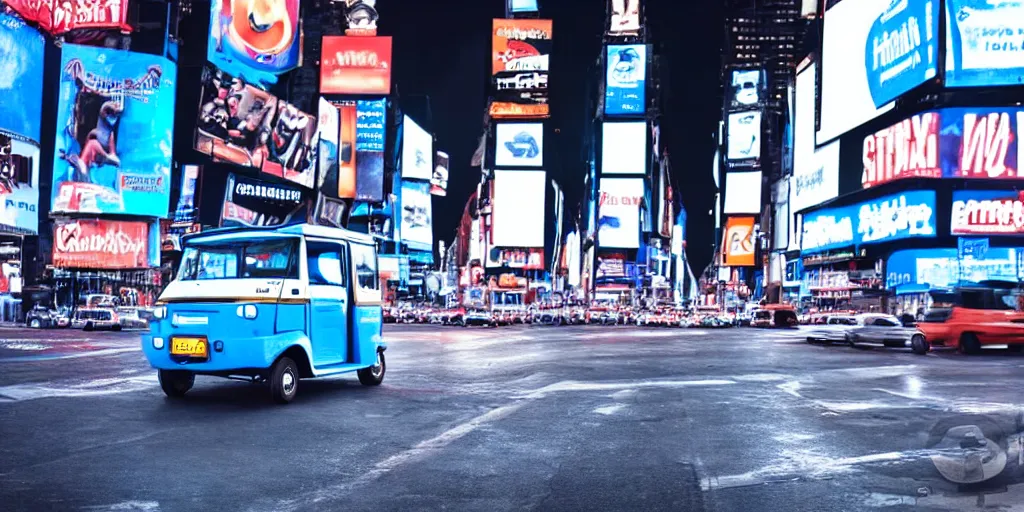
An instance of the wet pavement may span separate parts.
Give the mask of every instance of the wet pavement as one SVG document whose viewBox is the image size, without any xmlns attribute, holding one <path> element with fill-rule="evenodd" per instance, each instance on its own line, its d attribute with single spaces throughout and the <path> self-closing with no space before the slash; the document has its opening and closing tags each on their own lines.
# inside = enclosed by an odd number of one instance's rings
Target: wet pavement
<svg viewBox="0 0 1024 512">
<path fill-rule="evenodd" d="M 297 400 L 288 406 L 271 405 L 264 386 L 202 377 L 184 401 L 166 401 L 140 351 L 137 334 L 0 329 L 0 508 L 7 510 L 228 510 L 251 511 L 326 510 L 830 510 L 1024 510 L 1024 461 L 1017 432 L 1024 431 L 1024 355 L 999 352 L 973 357 L 808 345 L 799 331 L 643 329 L 616 327 L 566 327 L 454 328 L 423 326 L 388 326 L 388 371 L 383 387 L 364 388 L 352 376 L 302 382 Z M 1006 454 L 997 476 L 982 484 L 958 486 L 944 479 L 932 461 L 936 445 L 950 426 L 976 425 Z"/>
</svg>

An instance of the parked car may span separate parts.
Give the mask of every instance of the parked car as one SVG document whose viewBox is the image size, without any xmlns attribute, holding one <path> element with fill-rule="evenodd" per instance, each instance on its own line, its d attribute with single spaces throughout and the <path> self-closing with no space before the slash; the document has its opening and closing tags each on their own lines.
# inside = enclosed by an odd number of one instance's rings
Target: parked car
<svg viewBox="0 0 1024 512">
<path fill-rule="evenodd" d="M 826 318 L 823 325 L 819 324 L 813 325 L 807 337 L 808 343 L 821 342 L 825 342 L 829 343 L 845 341 L 847 332 L 857 326 L 857 318 L 849 315 L 832 315 Z"/>
<path fill-rule="evenodd" d="M 49 309 L 43 306 L 37 306 L 26 313 L 26 326 L 32 328 L 39 329 L 63 327 L 68 327 L 70 324 L 70 320 L 67 316 L 60 313 L 58 311 Z"/>
<path fill-rule="evenodd" d="M 474 309 L 467 312 L 465 316 L 464 326 L 484 326 L 497 327 L 497 323 L 490 311 L 479 309 Z"/>
<path fill-rule="evenodd" d="M 850 327 L 844 333 L 844 340 L 851 346 L 856 346 L 866 344 L 883 346 L 893 348 L 902 348 L 908 346 L 913 335 L 917 332 L 914 328 L 904 326 L 897 317 L 890 315 L 869 313 L 856 316 L 856 325 Z"/>
<path fill-rule="evenodd" d="M 116 311 L 111 309 L 99 308 L 80 308 L 74 312 L 70 320 L 71 327 L 83 329 L 85 331 L 89 331 L 101 329 L 106 329 L 119 332 L 122 328 Z"/>
</svg>

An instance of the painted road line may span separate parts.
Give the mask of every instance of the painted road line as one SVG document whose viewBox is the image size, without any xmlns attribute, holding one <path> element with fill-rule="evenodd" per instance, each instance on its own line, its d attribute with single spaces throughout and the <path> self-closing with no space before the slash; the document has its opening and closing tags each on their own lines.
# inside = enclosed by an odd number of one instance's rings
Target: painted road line
<svg viewBox="0 0 1024 512">
<path fill-rule="evenodd" d="M 675 388 L 717 386 L 737 384 L 734 380 L 712 379 L 710 380 L 652 380 L 609 382 L 594 382 L 564 381 L 549 385 L 526 394 L 512 398 L 541 398 L 551 393 L 564 392 L 595 391 L 608 391 L 627 390 L 647 388 Z"/>
<path fill-rule="evenodd" d="M 140 352 L 142 347 L 133 347 L 129 348 L 123 348 L 94 350 L 66 353 L 37 354 L 4 358 L 0 358 L 0 363 L 38 362 L 39 361 L 60 360 L 93 357 L 100 357 L 132 352 Z"/>
</svg>

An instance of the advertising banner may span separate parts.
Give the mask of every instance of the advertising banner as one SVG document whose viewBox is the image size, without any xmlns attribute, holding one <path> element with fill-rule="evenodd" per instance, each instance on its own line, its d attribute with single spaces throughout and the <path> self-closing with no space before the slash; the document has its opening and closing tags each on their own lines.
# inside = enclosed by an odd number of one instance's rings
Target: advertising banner
<svg viewBox="0 0 1024 512">
<path fill-rule="evenodd" d="M 826 142 L 892 108 L 891 101 L 937 75 L 939 0 L 862 0 L 840 2 L 827 10 L 824 16 L 822 96 L 821 104 L 822 112 L 818 143 Z"/>
<path fill-rule="evenodd" d="M 346 15 L 348 26 L 344 33 L 349 36 L 377 36 L 377 24 L 379 15 L 375 7 L 376 0 L 346 0 Z"/>
<path fill-rule="evenodd" d="M 424 251 L 432 251 L 433 244 L 432 221 L 432 209 L 431 196 L 429 192 L 429 183 L 423 182 L 403 181 L 401 189 L 401 204 L 402 208 L 401 227 L 402 240 L 412 249 Z"/>
<path fill-rule="evenodd" d="M 1012 190 L 989 190 L 985 191 L 973 190 L 959 190 L 953 192 L 953 202 L 951 212 L 951 235 L 1015 235 L 1024 234 L 1024 192 Z"/>
<path fill-rule="evenodd" d="M 228 175 L 224 204 L 221 215 L 221 227 L 254 226 L 270 226 L 284 223 L 292 214 L 299 210 L 302 200 L 302 193 L 300 189 L 291 186 L 263 181 L 232 173 Z"/>
<path fill-rule="evenodd" d="M 403 121 L 402 177 L 404 179 L 430 180 L 432 176 L 433 158 L 433 136 L 422 128 L 411 118 L 407 114 Z"/>
<path fill-rule="evenodd" d="M 318 152 L 318 175 L 317 190 L 323 190 L 327 176 L 333 176 L 336 183 L 338 173 L 340 124 L 340 114 L 338 108 L 322 97 L 320 97 L 318 103 L 318 132 L 317 136 Z"/>
<path fill-rule="evenodd" d="M 641 207 L 645 192 L 644 180 L 640 178 L 602 178 L 599 183 L 598 220 L 598 247 L 603 248 L 610 248 L 633 249 L 639 248 Z"/>
<path fill-rule="evenodd" d="M 173 223 L 187 228 L 196 222 L 196 192 L 200 171 L 200 167 L 195 165 L 183 165 L 181 169 L 181 182 L 179 200 L 176 206 L 173 218 Z"/>
<path fill-rule="evenodd" d="M 791 217 L 789 205 L 790 192 L 789 191 L 791 178 L 785 178 L 777 182 L 773 188 L 773 194 L 775 203 L 773 232 L 773 249 L 785 251 L 789 243 L 789 233 L 791 229 L 790 223 Z"/>
<path fill-rule="evenodd" d="M 805 160 L 795 169 L 790 186 L 792 197 L 790 207 L 791 211 L 796 212 L 803 211 L 839 196 L 840 141 L 837 140 L 811 153 L 811 161 Z"/>
<path fill-rule="evenodd" d="M 544 252 L 543 248 L 515 248 L 491 247 L 488 252 L 486 266 L 489 268 L 508 268 L 530 270 L 544 270 Z"/>
<path fill-rule="evenodd" d="M 102 269 L 139 269 L 153 266 L 150 258 L 151 234 L 159 236 L 157 231 L 151 233 L 151 225 L 145 222 L 90 219 L 57 219 L 55 223 L 53 246 L 53 266 L 61 268 Z"/>
<path fill-rule="evenodd" d="M 165 218 L 168 214 L 170 188 L 176 73 L 176 65 L 163 57 L 126 51 L 64 44 L 57 111 L 52 197 L 52 212 L 138 215 Z"/>
<path fill-rule="evenodd" d="M 356 194 L 357 158 L 356 152 L 358 115 L 357 102 L 349 100 L 331 103 L 338 113 L 338 140 L 336 157 L 337 161 L 336 169 L 330 168 L 327 173 L 321 171 L 319 188 L 326 195 L 343 199 L 354 199 Z"/>
<path fill-rule="evenodd" d="M 1024 83 L 1024 53 L 1020 36 L 1024 28 L 1024 3 L 1013 1 L 957 0 L 946 0 L 947 17 L 945 77 L 946 85 L 950 87 L 1016 85 Z"/>
<path fill-rule="evenodd" d="M 518 104 L 522 106 L 522 114 L 529 117 L 545 117 L 549 114 L 548 93 L 549 58 L 551 53 L 553 24 L 551 20 L 525 19 L 494 19 L 492 23 L 492 74 L 494 82 L 496 101 L 491 106 L 492 113 L 496 109 L 501 117 L 516 117 Z"/>
<path fill-rule="evenodd" d="M 342 200 L 330 198 L 322 194 L 318 194 L 312 217 L 311 222 L 318 225 L 341 228 L 346 228 L 346 219 L 348 211 L 348 203 Z"/>
<path fill-rule="evenodd" d="M 804 253 L 912 238 L 936 236 L 935 219 L 935 192 L 917 190 L 883 197 L 855 205 L 823 209 L 805 214 L 803 220 L 801 248 Z"/>
<path fill-rule="evenodd" d="M 1020 127 L 1024 125 L 1024 109 L 1011 107 L 983 108 L 952 108 L 920 113 L 895 125 L 868 136 L 864 141 L 864 170 L 862 181 L 865 188 L 898 179 L 918 177 L 939 178 L 1011 179 L 1023 179 L 1024 175 L 1019 168 L 1023 146 L 1018 142 Z"/>
<path fill-rule="evenodd" d="M 382 95 L 390 94 L 391 86 L 392 51 L 392 38 L 388 36 L 365 37 L 359 36 L 324 36 L 322 42 L 322 53 L 320 73 L 320 92 L 324 94 L 359 94 Z"/>
<path fill-rule="evenodd" d="M 731 165 L 748 164 L 756 163 L 760 159 L 761 141 L 761 111 L 748 111 L 729 114 L 727 129 L 727 159 Z"/>
<path fill-rule="evenodd" d="M 748 110 L 761 104 L 762 100 L 762 90 L 763 84 L 762 77 L 762 73 L 761 69 L 745 70 L 736 69 L 731 71 L 731 84 L 729 94 L 727 98 L 730 110 Z"/>
<path fill-rule="evenodd" d="M 544 162 L 543 157 L 544 127 L 543 123 L 500 123 L 496 125 L 495 140 L 495 166 L 502 167 L 542 167 Z"/>
<path fill-rule="evenodd" d="M 34 143 L 16 139 L 0 134 L 0 206 L 0 231 L 34 235 L 38 233 L 39 182 L 40 148 Z"/>
<path fill-rule="evenodd" d="M 544 224 L 547 186 L 546 173 L 541 170 L 495 170 L 493 183 L 490 245 L 500 247 L 515 247 L 519 248 L 544 247 Z"/>
<path fill-rule="evenodd" d="M 748 267 L 755 266 L 756 241 L 754 236 L 755 226 L 755 218 L 747 216 L 729 217 L 726 222 L 722 247 L 723 265 L 734 267 Z"/>
<path fill-rule="evenodd" d="M 538 9 L 538 4 L 537 0 L 507 0 L 506 11 L 508 14 L 523 13 L 536 12 Z"/>
<path fill-rule="evenodd" d="M 983 259 L 970 258 L 961 260 L 957 256 L 957 250 L 952 248 L 931 248 L 894 251 L 886 263 L 886 288 L 890 290 L 908 286 L 923 286 L 933 289 L 953 288 L 963 281 L 975 283 L 992 280 L 1007 281 L 1018 281 L 1023 277 L 1018 268 L 1017 258 L 1024 254 L 1024 248 L 990 248 Z"/>
<path fill-rule="evenodd" d="M 0 119 L 0 134 L 7 134 L 25 138 L 39 144 L 41 139 L 41 128 L 43 83 L 45 39 L 38 31 L 15 17 L 0 12 L 0 51 L 4 56 L 0 78 Z"/>
<path fill-rule="evenodd" d="M 596 279 L 611 278 L 620 278 L 627 277 L 625 264 L 626 256 L 624 253 L 613 252 L 613 253 L 598 254 L 597 259 Z"/>
<path fill-rule="evenodd" d="M 602 147 L 601 174 L 647 174 L 647 162 L 648 136 L 647 125 L 645 121 L 636 122 L 608 122 L 602 123 Z"/>
<path fill-rule="evenodd" d="M 309 188 L 313 187 L 317 159 L 315 135 L 317 118 L 238 78 L 207 65 L 203 72 L 200 110 L 197 120 L 195 150 L 210 155 L 214 160 L 257 169 L 268 174 L 283 178 Z"/>
<path fill-rule="evenodd" d="M 4 3 L 25 20 L 38 25 L 45 31 L 55 36 L 79 29 L 119 30 L 126 33 L 131 31 L 128 21 L 129 0 L 5 0 Z"/>
<path fill-rule="evenodd" d="M 386 114 L 386 100 L 382 98 L 373 100 L 358 100 L 356 104 L 355 157 L 356 179 L 356 189 L 355 198 L 360 201 L 377 202 L 383 201 L 384 187 L 384 156 L 386 128 L 385 124 Z"/>
<path fill-rule="evenodd" d="M 607 34 L 611 36 L 621 36 L 638 35 L 641 28 L 641 0 L 610 0 Z"/>
<path fill-rule="evenodd" d="M 211 0 L 211 9 L 207 60 L 218 68 L 249 83 L 265 87 L 278 81 L 276 76 L 301 66 L 301 36 L 299 10 L 300 0 Z"/>
<path fill-rule="evenodd" d="M 607 45 L 606 68 L 606 82 L 604 108 L 605 114 L 610 116 L 619 115 L 643 115 L 646 110 L 646 75 L 647 49 L 646 45 Z"/>
<path fill-rule="evenodd" d="M 726 172 L 726 192 L 723 210 L 723 214 L 757 214 L 761 213 L 762 197 L 762 171 L 757 171 L 749 172 Z"/>
<path fill-rule="evenodd" d="M 431 180 L 431 195 L 444 197 L 447 193 L 448 180 L 449 174 L 449 156 L 446 152 L 436 151 L 434 162 L 435 167 Z"/>
</svg>

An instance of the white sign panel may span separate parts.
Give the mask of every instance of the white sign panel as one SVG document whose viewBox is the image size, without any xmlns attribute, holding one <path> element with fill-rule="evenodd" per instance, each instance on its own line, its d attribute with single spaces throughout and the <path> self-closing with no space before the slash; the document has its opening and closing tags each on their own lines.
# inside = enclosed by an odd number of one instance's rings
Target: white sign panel
<svg viewBox="0 0 1024 512">
<path fill-rule="evenodd" d="M 495 157 L 495 165 L 499 167 L 543 167 L 543 123 L 502 123 L 497 125 L 496 132 Z"/>
<path fill-rule="evenodd" d="M 432 135 L 423 129 L 408 116 L 404 116 L 403 125 L 402 174 L 403 178 L 428 180 L 432 178 L 434 156 Z"/>
<path fill-rule="evenodd" d="M 640 206 L 643 202 L 644 192 L 644 180 L 640 178 L 602 178 L 600 182 L 598 232 L 598 245 L 602 248 L 621 248 L 634 249 L 639 247 L 640 219 Z"/>
<path fill-rule="evenodd" d="M 733 214 L 757 214 L 761 212 L 762 176 L 761 170 L 751 172 L 726 172 L 726 192 L 723 213 L 728 215 Z"/>
<path fill-rule="evenodd" d="M 492 229 L 492 246 L 507 248 L 544 248 L 544 234 L 546 174 L 543 170 L 494 170 Z"/>
<path fill-rule="evenodd" d="M 730 114 L 728 118 L 727 139 L 727 157 L 728 161 L 749 160 L 755 160 L 760 158 L 761 140 L 761 111 L 749 111 Z"/>
<path fill-rule="evenodd" d="M 602 174 L 645 174 L 647 157 L 647 122 L 640 122 L 626 122 L 606 123 L 602 125 L 603 132 L 602 149 Z"/>
</svg>

